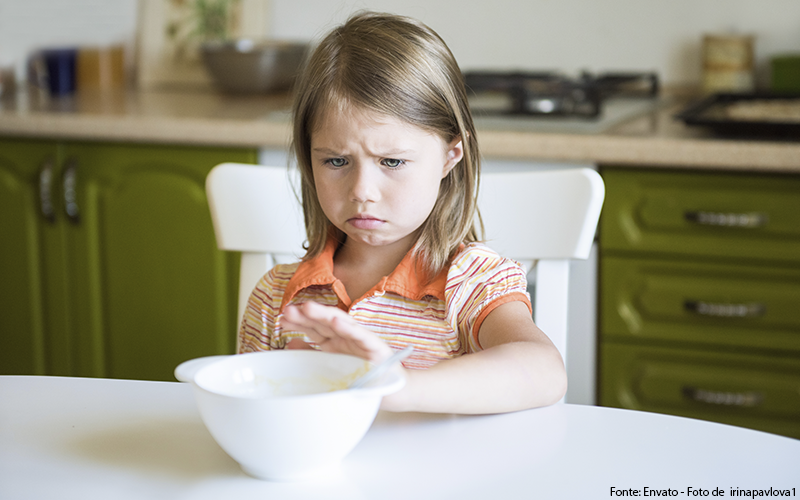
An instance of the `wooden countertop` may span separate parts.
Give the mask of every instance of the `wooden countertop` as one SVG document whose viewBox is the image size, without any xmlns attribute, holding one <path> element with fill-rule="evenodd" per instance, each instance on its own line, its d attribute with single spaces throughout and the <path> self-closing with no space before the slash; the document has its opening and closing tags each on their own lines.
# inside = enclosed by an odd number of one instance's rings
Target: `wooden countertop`
<svg viewBox="0 0 800 500">
<path fill-rule="evenodd" d="M 51 139 L 95 140 L 286 149 L 289 142 L 290 132 L 287 96 L 232 97 L 214 93 L 162 92 L 114 92 L 102 94 L 80 94 L 68 98 L 50 99 L 37 93 L 23 92 L 0 99 L 0 136 L 31 137 Z M 495 127 L 478 128 L 479 139 L 484 157 L 554 161 L 585 162 L 617 165 L 782 172 L 800 172 L 800 141 L 744 140 L 716 137 L 704 129 L 686 126 L 672 117 L 685 103 L 677 101 L 617 124 L 598 134 L 505 130 Z"/>
<path fill-rule="evenodd" d="M 64 98 L 52 99 L 38 93 L 23 92 L 0 100 L 0 135 L 83 140 L 103 140 L 157 143 L 245 147 L 266 147 L 285 148 L 289 140 L 288 96 L 232 97 L 214 93 L 188 92 L 120 92 L 81 94 Z"/>
</svg>

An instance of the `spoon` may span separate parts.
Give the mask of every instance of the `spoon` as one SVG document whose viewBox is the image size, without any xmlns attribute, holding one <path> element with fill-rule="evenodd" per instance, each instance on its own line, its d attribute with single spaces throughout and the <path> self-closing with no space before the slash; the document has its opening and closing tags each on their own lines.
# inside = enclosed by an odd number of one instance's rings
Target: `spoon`
<svg viewBox="0 0 800 500">
<path fill-rule="evenodd" d="M 414 351 L 413 346 L 409 345 L 403 349 L 394 353 L 393 355 L 373 367 L 363 375 L 359 377 L 348 385 L 347 389 L 353 389 L 361 387 L 376 377 L 382 374 L 396 363 L 405 359 Z"/>
</svg>

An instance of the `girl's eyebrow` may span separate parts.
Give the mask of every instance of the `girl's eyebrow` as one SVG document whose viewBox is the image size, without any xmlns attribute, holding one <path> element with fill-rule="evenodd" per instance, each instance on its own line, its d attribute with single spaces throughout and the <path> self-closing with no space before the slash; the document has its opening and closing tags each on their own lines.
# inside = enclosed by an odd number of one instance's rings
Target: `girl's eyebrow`
<svg viewBox="0 0 800 500">
<path fill-rule="evenodd" d="M 340 153 L 332 149 L 320 147 L 318 147 L 311 150 L 314 152 L 321 153 L 329 155 L 339 155 Z"/>
<path fill-rule="evenodd" d="M 400 156 L 410 155 L 416 153 L 416 151 L 411 149 L 405 149 L 403 150 L 391 150 L 387 151 L 377 154 L 377 156 L 385 157 Z M 342 153 L 332 149 L 324 147 L 318 147 L 316 148 L 312 148 L 312 152 L 319 153 L 329 155 L 341 155 Z"/>
<path fill-rule="evenodd" d="M 390 156 L 403 156 L 413 154 L 417 151 L 409 149 L 408 149 L 404 150 L 391 150 L 381 154 L 381 156 L 387 157 Z"/>
</svg>

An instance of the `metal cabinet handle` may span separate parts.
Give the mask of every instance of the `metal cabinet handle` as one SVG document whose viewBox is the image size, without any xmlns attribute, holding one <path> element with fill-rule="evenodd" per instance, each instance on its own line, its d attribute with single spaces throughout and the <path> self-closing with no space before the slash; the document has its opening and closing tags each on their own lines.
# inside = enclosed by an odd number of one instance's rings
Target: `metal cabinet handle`
<svg viewBox="0 0 800 500">
<path fill-rule="evenodd" d="M 692 401 L 715 405 L 745 407 L 754 407 L 760 405 L 763 401 L 763 393 L 751 391 L 739 392 L 735 392 L 708 390 L 690 386 L 683 386 L 682 391 L 684 398 Z"/>
<path fill-rule="evenodd" d="M 71 157 L 67 162 L 64 169 L 62 177 L 62 181 L 64 193 L 64 207 L 67 217 L 72 223 L 76 224 L 80 222 L 80 215 L 77 202 L 77 160 Z"/>
<path fill-rule="evenodd" d="M 699 225 L 746 228 L 760 228 L 765 226 L 768 222 L 768 218 L 767 214 L 758 212 L 742 213 L 730 213 L 703 211 L 685 211 L 684 216 L 685 220 Z"/>
<path fill-rule="evenodd" d="M 52 191 L 54 164 L 54 160 L 48 157 L 42 164 L 39 171 L 39 193 L 40 211 L 44 219 L 50 223 L 55 223 L 55 211 L 53 206 Z"/>
<path fill-rule="evenodd" d="M 684 310 L 703 316 L 734 318 L 747 318 L 763 316 L 766 312 L 766 305 L 759 303 L 715 303 L 700 301 L 688 300 L 684 302 Z"/>
</svg>

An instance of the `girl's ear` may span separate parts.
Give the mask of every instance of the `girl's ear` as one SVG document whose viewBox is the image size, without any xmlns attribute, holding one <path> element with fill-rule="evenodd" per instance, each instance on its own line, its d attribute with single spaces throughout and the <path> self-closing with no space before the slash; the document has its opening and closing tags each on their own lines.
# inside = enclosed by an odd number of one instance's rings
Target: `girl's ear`
<svg viewBox="0 0 800 500">
<path fill-rule="evenodd" d="M 462 141 L 460 137 L 456 137 L 447 147 L 446 156 L 446 161 L 443 167 L 442 178 L 446 177 L 449 173 L 461 160 L 464 154 Z"/>
</svg>

